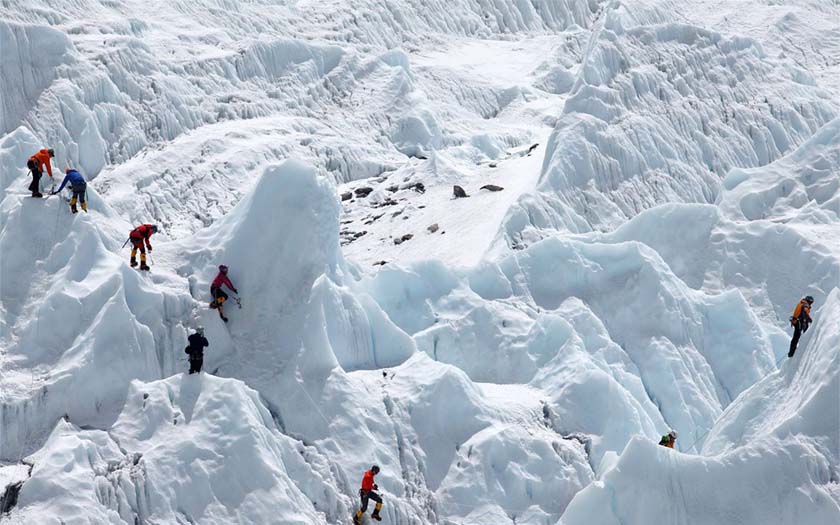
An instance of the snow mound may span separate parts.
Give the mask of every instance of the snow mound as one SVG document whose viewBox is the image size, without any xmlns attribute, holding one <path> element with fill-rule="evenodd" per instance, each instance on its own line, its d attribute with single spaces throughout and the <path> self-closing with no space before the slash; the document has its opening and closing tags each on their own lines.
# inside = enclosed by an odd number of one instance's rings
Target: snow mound
<svg viewBox="0 0 840 525">
<path fill-rule="evenodd" d="M 761 439 L 747 446 L 713 457 L 686 456 L 639 437 L 628 444 L 615 467 L 604 475 L 603 480 L 593 483 L 575 496 L 559 523 L 563 525 L 579 525 L 595 523 L 609 525 L 667 522 L 677 525 L 717 525 L 723 523 L 790 525 L 805 523 L 829 525 L 840 520 L 840 503 L 831 494 L 831 484 L 836 482 L 836 474 L 829 463 L 811 443 L 794 440 Z"/>
<path fill-rule="evenodd" d="M 786 157 L 766 167 L 749 170 L 732 170 L 723 182 L 726 191 L 722 194 L 720 206 L 724 213 L 734 218 L 752 220 L 766 219 L 810 221 L 820 223 L 837 222 L 840 217 L 840 119 L 834 119 Z"/>
<path fill-rule="evenodd" d="M 270 515 L 285 523 L 328 523 L 349 512 L 346 500 L 335 493 L 307 459 L 314 451 L 280 434 L 270 414 L 261 403 L 258 394 L 238 381 L 205 375 L 180 375 L 150 383 L 132 382 L 122 413 L 109 431 L 83 430 L 63 420 L 53 431 L 45 447 L 30 459 L 35 466 L 19 497 L 18 506 L 10 517 L 12 522 L 40 521 L 43 516 L 61 517 L 64 523 L 175 522 L 184 520 L 204 523 L 257 522 Z"/>
</svg>

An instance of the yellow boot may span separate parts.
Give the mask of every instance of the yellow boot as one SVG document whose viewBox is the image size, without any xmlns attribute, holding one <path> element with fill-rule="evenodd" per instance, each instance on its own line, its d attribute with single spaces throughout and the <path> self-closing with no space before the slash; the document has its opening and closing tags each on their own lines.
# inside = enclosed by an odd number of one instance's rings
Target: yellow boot
<svg viewBox="0 0 840 525">
<path fill-rule="evenodd" d="M 84 210 L 87 214 L 88 209 L 87 208 L 87 204 L 86 202 L 82 202 L 81 205 L 82 210 Z"/>
<path fill-rule="evenodd" d="M 130 263 L 131 267 L 133 267 L 137 266 L 136 258 L 137 248 L 132 248 L 131 252 Z"/>
<path fill-rule="evenodd" d="M 354 525 L 361 525 L 362 521 L 361 521 L 363 514 L 364 513 L 361 510 L 357 511 L 353 518 L 353 521 Z"/>
<path fill-rule="evenodd" d="M 77 199 L 75 195 L 70 199 L 70 205 L 71 211 L 74 215 L 78 211 L 76 205 Z"/>
<path fill-rule="evenodd" d="M 146 260 L 146 254 L 142 251 L 140 255 L 140 260 L 141 260 L 139 269 L 142 270 L 150 270 L 150 268 L 147 264 Z"/>
<path fill-rule="evenodd" d="M 382 503 L 376 503 L 375 509 L 371 516 L 371 518 L 377 521 L 381 521 L 382 519 L 380 515 L 380 511 L 382 507 Z"/>
</svg>

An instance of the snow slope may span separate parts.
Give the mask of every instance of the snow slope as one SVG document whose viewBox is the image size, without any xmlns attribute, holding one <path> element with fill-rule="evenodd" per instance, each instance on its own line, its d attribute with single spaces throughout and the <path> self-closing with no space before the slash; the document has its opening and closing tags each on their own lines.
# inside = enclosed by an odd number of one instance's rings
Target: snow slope
<svg viewBox="0 0 840 525">
<path fill-rule="evenodd" d="M 385 524 L 734 523 L 835 523 L 840 513 L 835 324 L 840 304 L 840 118 L 838 114 L 838 6 L 832 0 L 650 0 L 258 1 L 136 2 L 12 0 L 0 6 L 0 489 L 2 522 L 17 523 L 351 523 L 362 472 L 378 463 Z M 56 168 L 79 167 L 89 179 L 90 212 L 72 216 L 61 198 L 28 199 L 25 158 L 44 144 L 57 148 Z M 138 273 L 126 264 L 125 234 L 142 221 L 157 223 L 151 274 Z M 815 320 L 793 360 L 786 362 L 790 309 L 806 292 L 816 297 Z M 242 302 L 226 304 L 227 326 L 208 307 L 208 287 L 220 262 L 228 265 Z M 210 342 L 201 376 L 184 375 L 186 336 L 202 324 Z M 654 444 L 671 427 L 681 434 L 674 452 Z M 453 199 L 453 185 L 461 185 L 470 197 Z"/>
</svg>

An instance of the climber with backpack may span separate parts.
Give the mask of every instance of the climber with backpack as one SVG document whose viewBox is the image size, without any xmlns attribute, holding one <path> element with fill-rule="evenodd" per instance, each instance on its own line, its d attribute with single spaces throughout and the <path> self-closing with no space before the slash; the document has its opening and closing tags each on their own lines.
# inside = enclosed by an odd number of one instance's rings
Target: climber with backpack
<svg viewBox="0 0 840 525">
<path fill-rule="evenodd" d="M 32 181 L 28 188 L 32 192 L 31 197 L 36 198 L 40 198 L 44 196 L 40 191 L 40 180 L 43 173 L 42 166 L 46 166 L 46 170 L 50 178 L 52 178 L 51 163 L 51 159 L 55 156 L 54 149 L 41 149 L 30 157 L 27 162 L 27 166 L 31 173 L 32 177 Z"/>
<path fill-rule="evenodd" d="M 677 433 L 675 430 L 671 430 L 670 432 L 662 437 L 658 445 L 673 449 L 674 449 L 676 438 L 677 440 Z"/>
<path fill-rule="evenodd" d="M 200 373 L 203 363 L 203 352 L 205 347 L 210 346 L 207 340 L 204 336 L 204 328 L 200 326 L 196 328 L 196 332 L 188 337 L 189 345 L 185 348 L 185 352 L 189 357 L 189 361 L 190 365 L 189 374 Z"/>
<path fill-rule="evenodd" d="M 814 301 L 813 297 L 809 295 L 801 300 L 797 305 L 790 319 L 790 323 L 794 328 L 794 333 L 790 345 L 788 356 L 789 358 L 793 357 L 798 345 L 801 334 L 807 331 L 812 321 L 810 315 L 810 311 Z"/>
<path fill-rule="evenodd" d="M 222 285 L 226 286 L 234 293 L 238 294 L 238 290 L 233 285 L 227 275 L 228 271 L 228 267 L 225 265 L 218 266 L 219 272 L 212 282 L 210 289 L 212 300 L 209 305 L 211 309 L 217 309 L 222 320 L 226 323 L 228 322 L 228 318 L 224 316 L 223 307 L 223 303 L 228 299 L 228 295 L 222 290 Z"/>
<path fill-rule="evenodd" d="M 72 190 L 73 195 L 70 201 L 71 212 L 74 214 L 78 211 L 76 206 L 77 200 L 80 201 L 81 207 L 87 214 L 86 191 L 86 181 L 79 171 L 67 167 L 66 175 L 59 188 L 51 193 L 51 196 L 61 192 L 65 186 L 69 183 Z"/>
<path fill-rule="evenodd" d="M 378 465 L 373 465 L 370 470 L 366 471 L 363 476 L 362 485 L 359 493 L 361 500 L 361 507 L 354 516 L 354 525 L 361 525 L 361 519 L 368 507 L 369 499 L 376 502 L 375 508 L 370 517 L 377 521 L 381 521 L 380 511 L 382 507 L 382 498 L 376 491 L 378 487 L 374 480 L 374 476 L 380 472 Z"/>
<path fill-rule="evenodd" d="M 140 250 L 140 270 L 148 271 L 151 268 L 147 265 L 146 250 L 152 252 L 152 247 L 149 240 L 152 235 L 158 232 L 158 226 L 150 224 L 143 224 L 133 229 L 130 233 L 129 240 L 132 244 L 130 264 L 133 267 L 137 266 L 136 257 L 137 250 Z"/>
</svg>

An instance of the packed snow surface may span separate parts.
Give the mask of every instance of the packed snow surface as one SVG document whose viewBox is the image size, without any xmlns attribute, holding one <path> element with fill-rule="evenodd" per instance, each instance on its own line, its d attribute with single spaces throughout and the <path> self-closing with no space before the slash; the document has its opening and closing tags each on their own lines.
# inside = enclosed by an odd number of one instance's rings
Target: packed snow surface
<svg viewBox="0 0 840 525">
<path fill-rule="evenodd" d="M 840 524 L 840 97 L 840 7 L 835 0 L 490 0 L 197 1 L 185 2 L 6 0 L 0 11 L 0 521 L 19 524 L 352 523 L 363 471 L 378 464 L 383 523 L 415 525 L 738 524 Z M 44 194 L 58 185 L 66 167 L 77 167 L 87 178 L 88 213 L 71 214 L 63 196 L 29 198 L 26 159 L 41 147 L 55 147 L 54 179 L 41 179 Z M 129 267 L 125 237 L 139 223 L 157 223 L 149 274 Z M 227 325 L 207 303 L 218 264 L 227 264 L 241 303 L 226 302 Z M 791 309 L 806 294 L 814 297 L 813 324 L 788 359 Z M 209 341 L 202 374 L 186 374 L 186 337 L 202 325 Z M 674 451 L 656 444 L 672 428 L 679 434 Z"/>
</svg>

